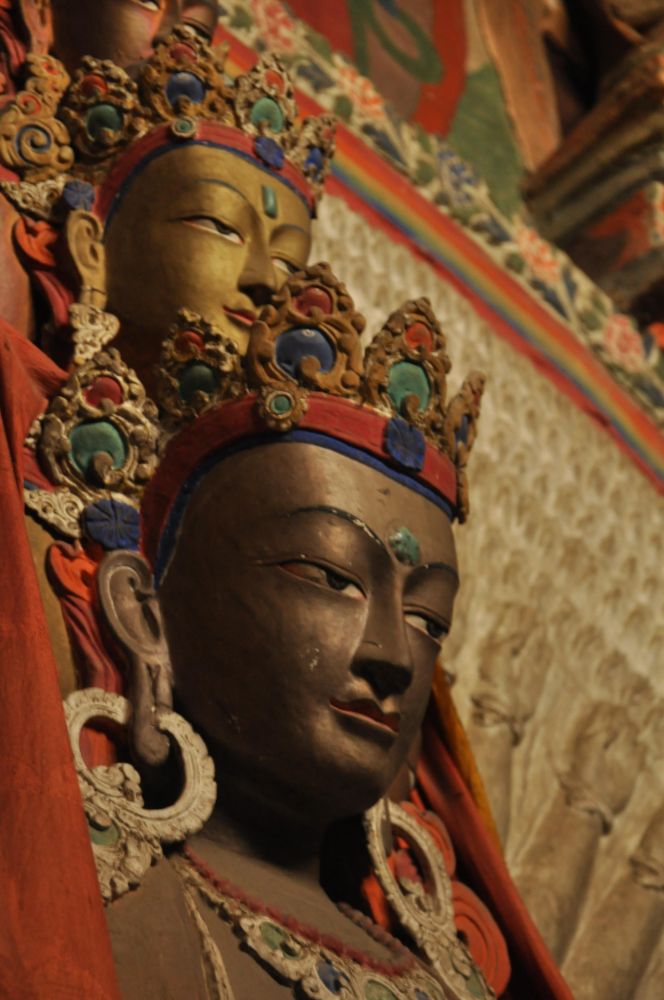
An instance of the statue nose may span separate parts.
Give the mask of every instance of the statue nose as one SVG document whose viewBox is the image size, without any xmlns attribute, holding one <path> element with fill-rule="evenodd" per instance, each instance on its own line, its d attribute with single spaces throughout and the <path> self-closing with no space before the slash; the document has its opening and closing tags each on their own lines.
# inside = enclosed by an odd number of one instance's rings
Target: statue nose
<svg viewBox="0 0 664 1000">
<path fill-rule="evenodd" d="M 247 250 L 247 255 L 243 269 L 238 280 L 238 286 L 241 291 L 250 297 L 256 306 L 266 304 L 278 286 L 277 278 L 273 261 L 269 254 L 266 243 L 260 234 L 256 233 L 251 236 Z"/>
<path fill-rule="evenodd" d="M 253 284 L 241 284 L 240 289 L 245 295 L 249 297 L 255 306 L 259 307 L 268 303 L 273 295 L 275 289 L 266 284 L 258 283 Z"/>
<path fill-rule="evenodd" d="M 412 673 L 408 667 L 381 655 L 382 649 L 377 651 L 378 655 L 360 655 L 353 664 L 353 673 L 367 681 L 376 696 L 381 702 L 393 695 L 401 695 L 407 690 L 411 683 Z"/>
</svg>

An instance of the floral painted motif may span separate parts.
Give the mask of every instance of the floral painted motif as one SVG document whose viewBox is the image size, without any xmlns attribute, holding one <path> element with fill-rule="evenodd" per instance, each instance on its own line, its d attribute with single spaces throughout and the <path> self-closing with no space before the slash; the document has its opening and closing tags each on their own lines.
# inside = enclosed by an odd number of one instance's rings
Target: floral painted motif
<svg viewBox="0 0 664 1000">
<path fill-rule="evenodd" d="M 560 279 L 561 267 L 552 246 L 538 235 L 534 229 L 526 226 L 520 226 L 516 233 L 516 240 L 520 253 L 535 275 L 545 284 L 555 286 Z"/>
<path fill-rule="evenodd" d="M 633 373 L 641 371 L 644 367 L 645 355 L 642 337 L 635 328 L 631 319 L 625 315 L 615 314 L 608 321 L 603 329 L 603 344 L 610 359 L 628 371 Z"/>
<path fill-rule="evenodd" d="M 251 7 L 254 21 L 259 33 L 271 51 L 281 54 L 291 53 L 295 50 L 297 43 L 296 24 L 283 5 L 279 0 L 251 0 Z"/>
<path fill-rule="evenodd" d="M 372 82 L 357 71 L 355 67 L 339 56 L 335 56 L 335 63 L 337 67 L 337 80 L 338 84 L 352 102 L 356 111 L 370 119 L 385 119 L 385 107 L 382 97 L 376 90 Z"/>
</svg>

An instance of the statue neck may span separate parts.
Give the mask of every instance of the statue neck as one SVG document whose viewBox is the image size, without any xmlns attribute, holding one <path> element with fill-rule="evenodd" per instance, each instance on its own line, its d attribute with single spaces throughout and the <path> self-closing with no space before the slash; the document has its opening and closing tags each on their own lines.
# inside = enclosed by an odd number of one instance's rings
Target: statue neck
<svg viewBox="0 0 664 1000">
<path fill-rule="evenodd" d="M 249 863 L 253 861 L 262 868 L 272 868 L 299 880 L 319 885 L 320 853 L 325 829 L 303 821 L 306 812 L 291 810 L 284 803 L 270 800 L 264 795 L 258 796 L 226 780 L 222 772 L 219 782 L 220 792 L 217 808 L 205 827 L 202 837 L 212 843 L 226 855 L 235 855 Z"/>
</svg>

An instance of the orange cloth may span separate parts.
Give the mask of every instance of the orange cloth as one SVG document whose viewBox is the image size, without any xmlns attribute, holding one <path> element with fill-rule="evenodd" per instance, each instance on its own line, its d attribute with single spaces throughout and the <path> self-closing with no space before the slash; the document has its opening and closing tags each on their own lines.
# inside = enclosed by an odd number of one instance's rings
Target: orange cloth
<svg viewBox="0 0 664 1000">
<path fill-rule="evenodd" d="M 44 401 L 66 377 L 42 352 L 0 320 L 0 559 L 0 754 L 0 963 L 0 996 L 19 1000 L 54 1000 L 84 996 L 88 1000 L 115 1000 L 119 996 L 93 858 L 65 724 L 58 682 L 36 575 L 24 525 L 22 443 L 33 420 L 43 409 Z"/>
</svg>

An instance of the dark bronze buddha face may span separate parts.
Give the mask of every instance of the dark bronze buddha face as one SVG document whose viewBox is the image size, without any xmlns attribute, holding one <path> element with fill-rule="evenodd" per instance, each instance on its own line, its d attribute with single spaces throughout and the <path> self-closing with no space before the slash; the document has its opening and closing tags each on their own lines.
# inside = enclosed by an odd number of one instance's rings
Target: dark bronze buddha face
<svg viewBox="0 0 664 1000">
<path fill-rule="evenodd" d="M 435 504 L 377 469 L 309 442 L 262 445 L 224 459 L 205 475 L 188 502 L 159 596 L 181 712 L 203 733 L 217 761 L 222 796 L 226 774 L 241 783 L 246 792 L 323 823 L 364 810 L 384 794 L 404 761 L 422 722 L 442 637 L 449 628 L 457 585 L 455 550 L 449 519 Z"/>
</svg>

